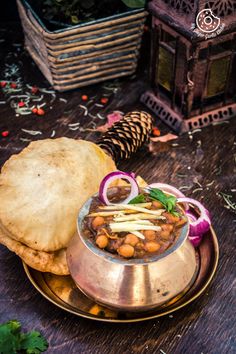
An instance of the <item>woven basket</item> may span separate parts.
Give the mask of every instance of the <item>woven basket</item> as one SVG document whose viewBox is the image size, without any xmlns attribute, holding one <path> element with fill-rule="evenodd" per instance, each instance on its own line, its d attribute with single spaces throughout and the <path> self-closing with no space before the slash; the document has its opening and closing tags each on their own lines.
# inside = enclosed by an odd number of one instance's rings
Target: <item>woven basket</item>
<svg viewBox="0 0 236 354">
<path fill-rule="evenodd" d="M 136 70 L 144 23 L 147 14 L 144 9 L 134 10 L 110 17 L 80 25 L 74 26 L 51 32 L 47 29 L 30 6 L 25 0 L 17 0 L 18 8 L 25 36 L 25 45 L 30 54 L 44 75 L 54 88 L 55 90 L 64 91 L 81 87 L 107 80 L 133 74 Z"/>
</svg>

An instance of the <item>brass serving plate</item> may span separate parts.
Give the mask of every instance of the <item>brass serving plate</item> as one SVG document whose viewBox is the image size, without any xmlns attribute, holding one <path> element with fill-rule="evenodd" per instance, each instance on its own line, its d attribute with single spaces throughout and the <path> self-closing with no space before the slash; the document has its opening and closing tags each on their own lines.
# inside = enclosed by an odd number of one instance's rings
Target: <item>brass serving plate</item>
<svg viewBox="0 0 236 354">
<path fill-rule="evenodd" d="M 197 276 L 191 287 L 170 301 L 150 312 L 140 313 L 119 313 L 108 309 L 97 304 L 88 298 L 78 289 L 70 276 L 59 276 L 48 273 L 43 273 L 35 270 L 23 263 L 23 266 L 27 276 L 36 289 L 48 300 L 60 308 L 75 315 L 99 321 L 110 322 L 137 322 L 164 316 L 182 308 L 197 299 L 206 289 L 210 283 L 216 271 L 219 257 L 219 249 L 216 235 L 212 227 L 205 235 L 200 245 L 196 250 L 196 256 L 198 260 L 199 268 Z"/>
</svg>

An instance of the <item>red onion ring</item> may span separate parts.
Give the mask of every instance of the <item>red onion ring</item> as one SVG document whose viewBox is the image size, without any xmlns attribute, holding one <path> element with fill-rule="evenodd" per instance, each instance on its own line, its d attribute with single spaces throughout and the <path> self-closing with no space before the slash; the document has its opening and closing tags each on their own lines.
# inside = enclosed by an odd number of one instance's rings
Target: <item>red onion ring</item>
<svg viewBox="0 0 236 354">
<path fill-rule="evenodd" d="M 179 203 L 188 203 L 192 204 L 198 208 L 200 212 L 200 214 L 199 218 L 197 218 L 191 213 L 190 215 L 188 212 L 190 227 L 189 236 L 192 237 L 198 237 L 202 235 L 209 230 L 211 223 L 211 222 L 208 210 L 199 202 L 194 199 L 190 198 L 178 198 L 177 201 Z"/>
<path fill-rule="evenodd" d="M 177 197 L 178 198 L 185 198 L 185 195 L 179 190 L 171 185 L 163 183 L 153 183 L 147 186 L 149 187 L 146 188 L 157 188 L 167 193 L 169 193 Z M 185 210 L 188 210 L 189 208 L 188 204 L 183 202 Z"/>
<path fill-rule="evenodd" d="M 127 173 L 120 171 L 114 171 L 105 176 L 102 181 L 99 188 L 99 197 L 101 201 L 107 205 L 110 205 L 115 204 L 110 202 L 107 196 L 107 192 L 110 184 L 114 181 L 121 178 L 126 180 L 130 183 L 131 187 L 130 193 L 128 197 L 124 200 L 117 204 L 128 204 L 129 201 L 136 197 L 139 193 L 139 188 L 135 178 L 135 174 L 133 173 Z"/>
<path fill-rule="evenodd" d="M 202 240 L 202 236 L 204 235 L 199 235 L 197 236 L 188 236 L 188 237 L 190 241 L 194 247 L 198 247 Z"/>
<path fill-rule="evenodd" d="M 201 240 L 202 240 L 203 234 L 194 236 L 191 236 L 189 233 L 188 237 L 193 246 L 196 247 L 200 244 Z M 189 222 L 192 221 L 196 221 L 197 219 L 197 218 L 191 211 L 187 210 L 186 213 L 187 216 L 189 220 Z"/>
</svg>

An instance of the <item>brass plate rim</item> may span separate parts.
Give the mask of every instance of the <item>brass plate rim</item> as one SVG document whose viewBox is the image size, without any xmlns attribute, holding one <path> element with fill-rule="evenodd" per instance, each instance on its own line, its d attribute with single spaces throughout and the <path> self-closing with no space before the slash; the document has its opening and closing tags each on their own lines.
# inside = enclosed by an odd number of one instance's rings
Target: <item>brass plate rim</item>
<svg viewBox="0 0 236 354">
<path fill-rule="evenodd" d="M 192 296 L 189 299 L 178 305 L 169 309 L 168 308 L 161 313 L 153 314 L 148 315 L 142 318 L 142 313 L 140 313 L 140 317 L 134 318 L 121 319 L 117 318 L 111 318 L 99 317 L 95 315 L 91 314 L 87 314 L 84 312 L 78 309 L 78 311 L 74 310 L 68 306 L 64 306 L 60 303 L 56 301 L 43 291 L 34 279 L 30 272 L 30 268 L 27 264 L 22 261 L 23 267 L 26 274 L 28 278 L 31 283 L 40 294 L 47 300 L 63 310 L 80 317 L 97 321 L 101 322 L 118 323 L 128 323 L 145 321 L 165 316 L 181 309 L 194 301 L 202 295 L 210 284 L 216 272 L 219 260 L 219 246 L 217 237 L 214 229 L 210 226 L 210 232 L 212 239 L 213 246 L 215 259 L 212 268 L 211 272 L 207 278 L 207 279 L 203 286 Z M 64 301 L 60 300 L 62 302 Z"/>
</svg>

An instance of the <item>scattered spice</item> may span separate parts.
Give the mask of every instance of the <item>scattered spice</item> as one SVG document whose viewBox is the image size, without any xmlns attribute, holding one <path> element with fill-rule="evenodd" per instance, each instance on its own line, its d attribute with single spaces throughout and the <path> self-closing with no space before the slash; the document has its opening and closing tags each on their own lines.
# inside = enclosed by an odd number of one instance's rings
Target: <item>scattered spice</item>
<svg viewBox="0 0 236 354">
<path fill-rule="evenodd" d="M 22 129 L 21 128 L 22 131 L 31 135 L 40 135 L 43 133 L 40 131 L 30 130 Z"/>
<path fill-rule="evenodd" d="M 152 131 L 152 135 L 155 136 L 160 136 L 161 132 L 160 131 L 157 127 L 154 127 Z"/>
<path fill-rule="evenodd" d="M 195 189 L 192 191 L 192 194 L 197 193 L 195 192 L 201 191 L 204 189 L 200 187 Z"/>
<path fill-rule="evenodd" d="M 1 133 L 2 137 L 7 137 L 9 135 L 9 131 L 4 131 Z"/>
<path fill-rule="evenodd" d="M 84 116 L 87 116 L 88 114 L 88 108 L 87 107 L 83 105 L 80 105 L 78 106 L 84 110 Z"/>
<path fill-rule="evenodd" d="M 191 186 L 184 186 L 186 185 L 179 187 L 180 192 L 181 191 L 185 190 L 189 190 L 193 187 Z"/>
<path fill-rule="evenodd" d="M 107 104 L 108 102 L 108 98 L 106 97 L 102 97 L 100 100 L 101 103 L 103 104 Z"/>
<path fill-rule="evenodd" d="M 63 98 L 59 98 L 60 101 L 66 103 L 67 103 L 67 100 Z"/>
<path fill-rule="evenodd" d="M 72 123 L 68 124 L 69 127 L 73 127 L 78 126 L 81 124 L 78 122 L 76 123 Z"/>
<path fill-rule="evenodd" d="M 21 138 L 19 139 L 23 142 L 31 142 L 33 140 L 25 138 Z"/>
<path fill-rule="evenodd" d="M 35 106 L 32 110 L 32 113 L 37 114 L 38 110 Z"/>
<path fill-rule="evenodd" d="M 229 209 L 235 213 L 236 213 L 236 202 L 232 201 L 233 196 L 232 195 L 221 192 L 220 191 L 219 196 L 221 196 L 223 198 L 226 203 L 225 207 L 228 209 Z"/>
<path fill-rule="evenodd" d="M 69 127 L 69 130 L 75 131 L 81 128 L 78 126 L 74 127 Z"/>
<path fill-rule="evenodd" d="M 42 108 L 38 108 L 37 111 L 37 115 L 40 115 L 41 116 L 45 114 L 45 112 Z"/>
<path fill-rule="evenodd" d="M 208 187 L 212 185 L 214 185 L 212 184 L 216 181 L 213 180 L 213 181 L 205 185 Z"/>
<path fill-rule="evenodd" d="M 88 96 L 86 95 L 82 95 L 81 97 L 82 101 L 87 101 L 88 100 Z"/>
<path fill-rule="evenodd" d="M 44 93 L 55 94 L 55 91 L 54 90 L 50 90 L 42 88 L 40 88 L 39 91 Z"/>
<path fill-rule="evenodd" d="M 103 116 L 99 113 L 97 113 L 97 117 L 102 120 L 103 120 L 106 118 Z"/>
<path fill-rule="evenodd" d="M 201 129 L 194 129 L 196 130 L 192 130 L 191 133 L 194 134 L 198 132 L 201 132 L 203 130 Z"/>
<path fill-rule="evenodd" d="M 31 88 L 31 92 L 34 94 L 38 93 L 39 90 L 38 87 L 34 86 Z"/>
</svg>

